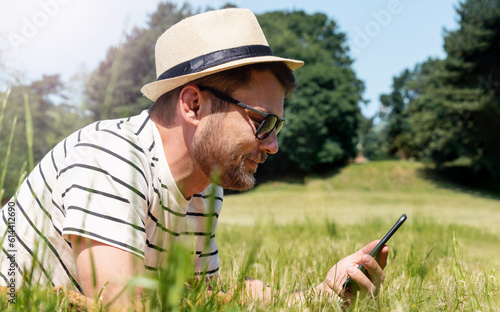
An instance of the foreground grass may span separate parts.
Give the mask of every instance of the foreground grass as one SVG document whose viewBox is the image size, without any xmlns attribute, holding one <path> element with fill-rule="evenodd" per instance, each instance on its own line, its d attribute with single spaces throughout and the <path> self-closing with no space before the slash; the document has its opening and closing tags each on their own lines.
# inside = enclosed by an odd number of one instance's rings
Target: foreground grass
<svg viewBox="0 0 500 312">
<path fill-rule="evenodd" d="M 476 262 L 466 262 L 462 256 L 464 248 L 461 239 L 493 240 L 491 234 L 477 231 L 472 227 L 457 225 L 442 225 L 430 220 L 419 219 L 404 225 L 390 243 L 389 263 L 386 269 L 387 278 L 380 296 L 374 300 L 362 301 L 356 310 L 369 311 L 498 311 L 498 298 L 495 297 L 498 290 L 497 266 Z M 243 258 L 226 250 L 241 249 L 246 252 L 252 247 L 242 246 L 237 241 L 250 241 L 260 238 L 262 243 L 252 269 L 252 277 L 290 289 L 307 289 L 321 282 L 331 266 L 345 256 L 355 251 L 368 241 L 366 237 L 381 237 L 392 224 L 392 220 L 378 220 L 349 225 L 339 225 L 324 220 L 314 225 L 309 220 L 292 222 L 286 225 L 270 223 L 260 227 L 232 227 L 222 232 L 221 259 L 226 272 L 221 275 L 229 285 L 236 283 L 235 277 Z"/>
<path fill-rule="evenodd" d="M 222 233 L 218 235 L 222 262 L 231 262 L 225 255 L 228 249 L 237 248 L 235 244 L 260 236 L 263 240 L 261 251 L 269 250 L 266 263 L 276 263 L 279 254 L 280 265 L 291 282 L 307 279 L 319 284 L 330 266 L 343 257 L 357 250 L 370 241 L 381 237 L 402 213 L 408 214 L 408 221 L 390 241 L 390 262 L 386 270 L 388 277 L 385 290 L 376 303 L 364 308 L 380 311 L 422 311 L 449 310 L 496 311 L 500 303 L 498 272 L 500 259 L 500 197 L 431 179 L 422 164 L 413 162 L 386 161 L 347 166 L 336 175 L 320 178 L 310 178 L 301 183 L 274 182 L 263 185 L 248 193 L 225 197 L 223 214 L 220 219 Z M 226 229 L 234 239 L 220 239 Z M 268 265 L 260 271 L 268 273 L 277 270 Z M 255 230 L 255 224 L 261 224 L 259 230 Z M 264 275 L 263 280 L 269 280 L 270 276 Z M 239 232 L 250 232 L 246 236 Z"/>
<path fill-rule="evenodd" d="M 495 298 L 498 289 L 496 266 L 464 261 L 462 255 L 463 247 L 458 232 L 464 238 L 491 240 L 490 234 L 476 231 L 471 227 L 460 225 L 442 225 L 430 220 L 421 220 L 406 223 L 392 240 L 384 287 L 377 298 L 362 300 L 353 305 L 351 310 L 360 311 L 498 311 L 498 302 Z M 377 220 L 351 225 L 338 225 L 324 220 L 313 227 L 307 222 L 298 221 L 285 224 L 271 223 L 259 226 L 225 226 L 218 234 L 222 268 L 221 278 L 224 290 L 236 289 L 245 275 L 262 280 L 277 290 L 307 290 L 320 283 L 331 265 L 344 256 L 359 248 L 368 236 L 380 236 L 393 222 Z M 182 286 L 186 275 L 178 274 L 189 270 L 188 256 L 180 254 L 158 278 L 158 292 L 152 292 L 150 298 L 157 301 L 152 305 L 154 311 L 187 311 L 191 310 L 206 311 L 301 311 L 306 308 L 310 311 L 341 311 L 337 304 L 326 299 L 310 297 L 306 307 L 289 307 L 286 295 L 276 296 L 271 306 L 263 307 L 255 302 L 245 302 L 237 298 L 228 304 L 223 304 L 214 296 L 206 295 L 206 287 L 187 290 Z M 71 303 L 69 299 L 61 294 L 34 289 L 26 289 L 20 291 L 15 305 L 7 305 L 3 299 L 0 304 L 0 311 L 85 311 Z"/>
<path fill-rule="evenodd" d="M 262 185 L 250 192 L 225 197 L 223 213 L 220 217 L 217 238 L 221 263 L 221 282 L 225 290 L 234 289 L 239 290 L 246 275 L 261 280 L 273 287 L 277 294 L 269 307 L 263 307 L 252 301 L 243 301 L 237 296 L 227 304 L 222 304 L 216 296 L 207 294 L 206 285 L 199 285 L 188 289 L 184 287 L 190 269 L 189 252 L 169 253 L 168 267 L 146 283 L 151 286 L 146 305 L 155 311 L 260 311 L 340 311 L 336 302 L 310 294 L 304 307 L 289 307 L 285 290 L 307 290 L 320 283 L 331 266 L 345 256 L 357 250 L 370 241 L 381 237 L 402 213 L 407 213 L 408 220 L 391 240 L 388 266 L 385 270 L 387 278 L 379 296 L 374 299 L 364 299 L 352 305 L 350 309 L 357 311 L 496 311 L 500 308 L 498 272 L 500 255 L 498 221 L 500 217 L 500 201 L 493 197 L 434 182 L 423 177 L 420 164 L 407 162 L 376 162 L 367 164 L 349 166 L 336 175 L 320 179 L 310 179 L 299 184 L 277 183 Z M 5 299 L 0 299 L 0 311 L 84 311 L 65 296 L 51 291 L 35 289 L 19 290 L 17 304 L 8 306 Z"/>
</svg>

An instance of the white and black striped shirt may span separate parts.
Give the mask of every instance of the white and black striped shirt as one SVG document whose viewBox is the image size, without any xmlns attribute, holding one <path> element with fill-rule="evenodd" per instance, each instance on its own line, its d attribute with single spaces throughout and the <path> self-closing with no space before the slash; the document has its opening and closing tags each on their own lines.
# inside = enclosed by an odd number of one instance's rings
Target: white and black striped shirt
<svg viewBox="0 0 500 312">
<path fill-rule="evenodd" d="M 8 207 L 15 207 L 15 233 L 14 246 L 5 238 L 0 255 L 0 285 L 9 285 L 9 267 L 16 265 L 16 283 L 19 287 L 24 274 L 25 282 L 64 286 L 74 290 L 82 291 L 76 280 L 76 270 L 69 235 L 80 235 L 131 252 L 143 258 L 146 269 L 154 270 L 158 267 L 165 250 L 173 240 L 183 242 L 192 248 L 195 259 L 195 274 L 217 275 L 219 268 L 218 251 L 215 239 L 215 231 L 222 204 L 222 188 L 213 185 L 190 200 L 185 199 L 176 186 L 166 160 L 159 132 L 146 110 L 139 115 L 126 119 L 108 120 L 94 123 L 74 133 L 58 144 L 47 154 L 22 183 L 15 197 L 0 210 L 0 240 L 4 237 L 9 223 Z M 14 262 L 9 256 L 16 252 Z M 25 274 L 32 271 L 32 275 Z"/>
</svg>

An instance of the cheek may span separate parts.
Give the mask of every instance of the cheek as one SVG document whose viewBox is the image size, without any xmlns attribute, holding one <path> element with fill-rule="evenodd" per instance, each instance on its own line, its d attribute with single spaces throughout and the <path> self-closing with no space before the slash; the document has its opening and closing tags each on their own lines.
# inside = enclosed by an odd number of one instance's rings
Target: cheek
<svg viewBox="0 0 500 312">
<path fill-rule="evenodd" d="M 231 154 L 231 158 L 241 160 L 249 155 L 249 154 L 253 154 L 257 146 L 255 143 L 255 137 L 251 131 L 250 134 L 247 128 L 245 132 L 244 129 L 241 131 L 234 130 L 228 132 L 224 140 L 225 144 L 226 151 Z"/>
<path fill-rule="evenodd" d="M 228 113 L 226 117 L 223 121 L 223 125 L 224 133 L 233 143 L 242 146 L 251 144 L 255 142 L 255 130 L 252 124 L 240 114 L 236 112 L 232 112 L 237 114 Z"/>
</svg>

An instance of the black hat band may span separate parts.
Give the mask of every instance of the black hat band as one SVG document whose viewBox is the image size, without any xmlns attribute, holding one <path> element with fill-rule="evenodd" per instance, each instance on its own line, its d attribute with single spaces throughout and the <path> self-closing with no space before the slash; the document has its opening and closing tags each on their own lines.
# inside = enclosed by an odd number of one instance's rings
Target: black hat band
<svg viewBox="0 0 500 312">
<path fill-rule="evenodd" d="M 271 50 L 268 46 L 262 45 L 249 45 L 234 48 L 221 50 L 203 55 L 179 64 L 163 72 L 157 79 L 157 81 L 173 78 L 199 72 L 208 68 L 229 62 L 246 58 L 265 56 L 274 56 Z"/>
</svg>

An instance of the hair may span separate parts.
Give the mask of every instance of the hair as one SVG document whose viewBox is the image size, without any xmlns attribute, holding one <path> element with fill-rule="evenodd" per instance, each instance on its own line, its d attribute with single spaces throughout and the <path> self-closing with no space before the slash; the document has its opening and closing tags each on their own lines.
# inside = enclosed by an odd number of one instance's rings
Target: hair
<svg viewBox="0 0 500 312">
<path fill-rule="evenodd" d="M 284 90 L 286 97 L 291 96 L 296 88 L 296 80 L 290 68 L 284 62 L 271 62 L 267 63 L 259 63 L 242 66 L 217 73 L 197 79 L 188 83 L 189 84 L 202 85 L 213 88 L 230 96 L 234 91 L 247 85 L 250 83 L 251 75 L 252 71 L 270 71 L 276 78 Z M 156 102 L 152 104 L 149 109 L 149 113 L 154 120 L 161 123 L 165 126 L 173 124 L 177 111 L 177 103 L 182 89 L 188 84 L 185 84 L 160 96 Z M 228 109 L 229 103 L 219 99 L 209 93 L 210 98 L 212 102 L 211 113 L 224 112 Z"/>
</svg>

